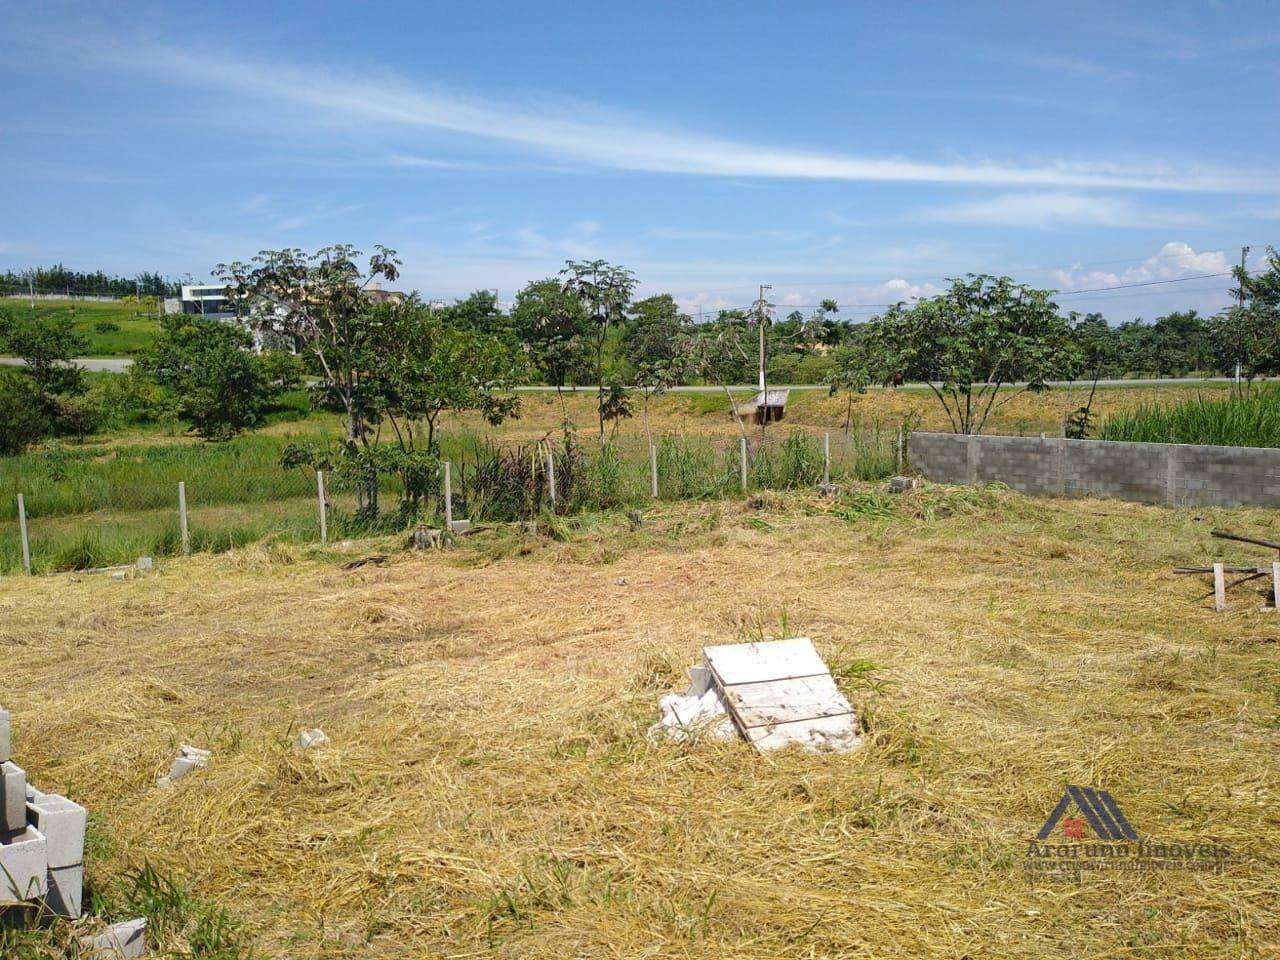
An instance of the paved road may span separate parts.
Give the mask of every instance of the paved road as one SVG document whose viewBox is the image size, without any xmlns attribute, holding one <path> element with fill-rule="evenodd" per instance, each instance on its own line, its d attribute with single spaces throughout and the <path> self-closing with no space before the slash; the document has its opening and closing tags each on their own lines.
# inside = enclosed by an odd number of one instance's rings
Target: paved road
<svg viewBox="0 0 1280 960">
<path fill-rule="evenodd" d="M 1187 386 L 1200 384 L 1231 383 L 1234 378 L 1226 377 L 1197 378 L 1106 379 L 1098 382 L 1099 387 Z M 89 371 L 123 373 L 132 366 L 133 360 L 126 358 L 78 358 L 73 362 Z M 721 386 L 677 386 L 670 392 L 681 393 L 721 393 Z M 821 385 L 804 385 L 770 384 L 770 389 L 786 389 L 798 391 L 826 391 L 828 387 Z M 517 387 L 521 392 L 552 392 L 554 388 L 546 386 L 532 385 Z M 1051 381 L 1050 386 L 1059 387 L 1088 385 L 1090 381 Z M 575 388 L 566 388 L 565 393 L 593 393 L 595 386 L 580 386 Z M 20 358 L 0 357 L 0 365 L 20 366 L 23 362 Z M 921 383 L 904 384 L 900 389 L 919 390 L 926 389 L 928 385 Z M 731 387 L 735 392 L 755 389 L 752 384 Z M 1006 386 L 1020 386 L 1023 384 L 1010 384 Z"/>
<path fill-rule="evenodd" d="M 133 363 L 132 359 L 124 358 L 77 358 L 74 363 L 88 371 L 121 373 L 126 371 Z M 20 358 L 10 357 L 0 357 L 0 365 L 17 366 L 22 366 L 23 362 Z"/>
</svg>

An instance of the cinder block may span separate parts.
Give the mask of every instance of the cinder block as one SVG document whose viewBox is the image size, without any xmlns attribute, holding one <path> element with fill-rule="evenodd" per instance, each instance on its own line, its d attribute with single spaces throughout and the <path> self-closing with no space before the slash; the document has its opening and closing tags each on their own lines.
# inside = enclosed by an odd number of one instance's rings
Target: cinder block
<svg viewBox="0 0 1280 960">
<path fill-rule="evenodd" d="M 47 891 L 48 873 L 46 838 L 33 827 L 26 827 L 23 831 L 0 845 L 0 901 L 20 901 L 36 899 L 44 896 Z"/>
<path fill-rule="evenodd" d="M 301 731 L 295 741 L 296 746 L 302 749 L 307 749 L 319 746 L 328 742 L 328 738 L 324 732 L 318 728 Z"/>
<path fill-rule="evenodd" d="M 47 891 L 43 899 L 49 910 L 58 916 L 69 919 L 78 919 L 82 913 L 84 870 L 82 863 L 70 866 L 49 869 L 47 881 Z"/>
<path fill-rule="evenodd" d="M 450 523 L 450 532 L 456 536 L 461 536 L 470 532 L 472 525 L 470 520 L 463 519 L 455 520 Z"/>
<path fill-rule="evenodd" d="M 62 796 L 53 794 L 43 794 L 39 800 L 27 803 L 28 821 L 46 837 L 48 849 L 48 861 L 51 869 L 60 869 L 74 866 L 82 863 L 87 816 L 85 808 Z"/>
<path fill-rule="evenodd" d="M 0 811 L 0 830 L 7 832 L 16 832 L 24 829 L 27 824 L 26 793 L 27 782 L 25 772 L 10 760 L 0 764 L 0 795 L 4 807 Z"/>
<path fill-rule="evenodd" d="M 0 763 L 4 763 L 11 760 L 11 714 L 6 710 L 0 707 Z"/>
<path fill-rule="evenodd" d="M 183 744 L 179 749 L 178 754 L 172 762 L 168 775 L 157 778 L 157 787 L 166 788 L 193 770 L 207 766 L 212 755 L 210 751 Z"/>
<path fill-rule="evenodd" d="M 113 924 L 107 931 L 96 936 L 80 938 L 81 950 L 87 960 L 132 960 L 143 957 L 146 952 L 146 918 L 137 919 Z"/>
</svg>

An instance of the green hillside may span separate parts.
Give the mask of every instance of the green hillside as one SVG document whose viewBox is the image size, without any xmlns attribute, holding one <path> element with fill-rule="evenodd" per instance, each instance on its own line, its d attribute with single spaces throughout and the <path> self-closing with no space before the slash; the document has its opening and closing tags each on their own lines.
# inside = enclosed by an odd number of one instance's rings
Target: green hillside
<svg viewBox="0 0 1280 960">
<path fill-rule="evenodd" d="M 90 357 L 126 357 L 136 355 L 149 345 L 155 337 L 158 329 L 157 316 L 147 317 L 145 308 L 120 301 L 60 300 L 36 300 L 34 308 L 36 316 L 52 318 L 72 312 L 77 330 L 85 336 L 89 344 L 83 355 Z M 28 300 L 17 298 L 0 299 L 0 308 L 15 312 L 29 312 L 32 308 Z"/>
</svg>

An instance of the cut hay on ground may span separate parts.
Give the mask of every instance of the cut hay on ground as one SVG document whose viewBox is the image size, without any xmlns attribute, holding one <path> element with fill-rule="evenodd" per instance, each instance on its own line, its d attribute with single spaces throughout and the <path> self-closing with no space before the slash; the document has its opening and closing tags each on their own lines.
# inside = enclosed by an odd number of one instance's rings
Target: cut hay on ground
<svg viewBox="0 0 1280 960">
<path fill-rule="evenodd" d="M 6 578 L 0 585 L 1 702 L 14 713 L 17 752 L 33 779 L 90 807 L 98 854 L 88 872 L 98 882 L 151 858 L 245 921 L 263 956 L 285 958 L 516 957 L 1160 957 L 1274 957 L 1280 944 L 1277 618 L 1243 602 L 1225 616 L 1190 601 L 1198 586 L 1169 576 L 1171 565 L 1249 553 L 1208 537 L 1215 524 L 1275 537 L 1280 523 L 1265 511 L 1176 511 L 1125 504 L 1031 501 L 1007 493 L 927 488 L 892 499 L 858 486 L 833 503 L 802 495 L 655 509 L 636 526 L 621 514 L 566 522 L 563 542 L 487 531 L 452 553 L 401 554 L 385 565 L 341 572 L 336 556 L 264 547 L 164 564 L 153 579 Z M 868 724 L 866 746 L 852 755 L 758 754 L 745 744 L 650 744 L 657 703 L 707 643 L 807 634 Z M 1143 837 L 1226 844 L 1243 857 L 1224 874 L 1090 875 L 1079 884 L 1030 879 L 1020 869 L 1025 849 L 1069 782 L 1107 788 Z M 214 750 L 212 765 L 159 792 L 153 781 L 181 741 Z M 330 743 L 304 753 L 291 744 L 299 729 L 320 726 Z"/>
</svg>

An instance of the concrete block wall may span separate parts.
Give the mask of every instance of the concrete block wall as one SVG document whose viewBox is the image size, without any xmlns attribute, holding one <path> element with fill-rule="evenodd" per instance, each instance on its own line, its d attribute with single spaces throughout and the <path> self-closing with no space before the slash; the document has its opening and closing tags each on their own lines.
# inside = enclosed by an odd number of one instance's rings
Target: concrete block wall
<svg viewBox="0 0 1280 960">
<path fill-rule="evenodd" d="M 1054 438 L 966 435 L 913 432 L 908 439 L 908 456 L 911 466 L 935 482 L 973 484 L 999 481 L 1022 493 L 1061 496 L 1091 496 L 1173 505 L 1246 506 L 1280 507 L 1280 449 L 1101 441 Z"/>
</svg>

